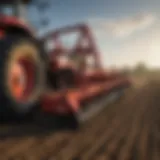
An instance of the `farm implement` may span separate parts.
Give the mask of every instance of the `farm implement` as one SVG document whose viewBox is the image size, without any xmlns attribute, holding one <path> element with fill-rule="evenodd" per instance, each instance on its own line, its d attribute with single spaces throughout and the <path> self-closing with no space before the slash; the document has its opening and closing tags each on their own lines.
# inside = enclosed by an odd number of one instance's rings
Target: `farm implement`
<svg viewBox="0 0 160 160">
<path fill-rule="evenodd" d="M 58 116 L 61 118 L 66 117 L 69 123 L 74 123 L 77 127 L 80 122 L 86 121 L 105 107 L 109 103 L 114 101 L 123 95 L 124 90 L 131 85 L 130 80 L 125 76 L 119 72 L 108 72 L 103 69 L 101 64 L 100 55 L 95 43 L 90 29 L 86 24 L 82 24 L 61 28 L 47 34 L 41 38 L 36 38 L 29 27 L 15 16 L 11 16 L 1 15 L 0 18 L 0 71 L 1 75 L 0 84 L 0 101 L 1 105 L 0 110 L 0 115 L 1 119 L 6 119 L 12 117 L 17 117 L 22 118 L 32 112 L 36 115 L 36 111 L 40 111 L 53 117 Z M 71 47 L 66 47 L 61 37 L 64 35 L 68 37 L 72 32 L 76 34 L 78 38 L 74 40 L 74 45 Z M 12 4 L 11 0 L 0 2 L 2 7 L 6 2 Z M 23 5 L 29 2 L 27 1 L 21 1 Z M 15 7 L 15 3 L 11 6 Z M 17 5 L 21 5 L 18 2 Z"/>
</svg>

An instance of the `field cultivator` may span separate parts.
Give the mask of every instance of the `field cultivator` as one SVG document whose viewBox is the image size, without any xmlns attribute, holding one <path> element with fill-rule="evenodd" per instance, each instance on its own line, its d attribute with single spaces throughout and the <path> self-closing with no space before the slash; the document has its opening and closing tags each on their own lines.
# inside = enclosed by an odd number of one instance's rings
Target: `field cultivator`
<svg viewBox="0 0 160 160">
<path fill-rule="evenodd" d="M 61 28 L 49 33 L 44 37 L 40 39 L 36 39 L 30 28 L 15 17 L 14 17 L 4 15 L 0 17 L 0 71 L 1 75 L 0 84 L 0 100 L 1 104 L 0 111 L 0 119 L 17 118 L 22 118 L 31 113 L 32 113 L 33 118 L 39 110 L 46 115 L 50 114 L 51 116 L 66 117 L 71 122 L 75 122 L 76 126 L 81 121 L 85 121 L 103 108 L 108 103 L 116 99 L 122 95 L 124 90 L 131 85 L 130 80 L 119 72 L 106 72 L 102 67 L 99 53 L 93 38 L 91 31 L 87 25 L 83 24 L 76 25 L 74 26 Z M 73 46 L 67 47 L 62 37 L 65 35 L 69 41 L 73 40 L 74 42 Z M 68 36 L 74 33 L 77 37 L 77 39 L 73 39 Z M 6 2 L 3 1 L 2 4 Z"/>
<path fill-rule="evenodd" d="M 44 39 L 45 43 L 51 43 L 53 48 L 49 51 L 48 55 L 50 55 L 49 61 L 50 67 L 49 77 L 52 90 L 44 92 L 41 99 L 42 108 L 43 112 L 48 113 L 52 113 L 61 117 L 67 115 L 67 119 L 70 118 L 74 121 L 78 122 L 82 122 L 90 118 L 104 108 L 109 103 L 113 102 L 121 96 L 123 95 L 125 89 L 130 86 L 131 83 L 129 79 L 118 72 L 107 72 L 102 68 L 100 59 L 100 55 L 98 51 L 93 38 L 90 30 L 88 26 L 83 24 L 62 28 L 48 34 Z M 74 33 L 78 36 L 78 40 L 74 40 L 74 45 L 68 49 L 62 42 L 61 37 Z M 55 74 L 58 70 L 59 76 L 55 76 Z M 58 77 L 57 82 L 54 77 Z M 47 41 L 49 38 L 49 42 Z"/>
</svg>

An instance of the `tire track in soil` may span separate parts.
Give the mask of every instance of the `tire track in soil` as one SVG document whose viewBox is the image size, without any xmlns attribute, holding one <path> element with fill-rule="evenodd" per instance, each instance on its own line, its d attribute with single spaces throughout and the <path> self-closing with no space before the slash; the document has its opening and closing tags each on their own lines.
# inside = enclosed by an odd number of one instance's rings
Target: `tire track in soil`
<svg viewBox="0 0 160 160">
<path fill-rule="evenodd" d="M 35 156 L 32 156 L 36 153 L 37 153 L 38 150 L 40 153 L 44 150 L 45 150 L 46 146 L 47 148 L 51 148 L 58 145 L 55 145 L 58 143 L 53 143 L 53 141 L 59 142 L 58 136 L 59 137 L 63 136 L 62 135 L 58 133 L 57 136 L 53 136 L 51 135 L 50 137 L 46 137 L 46 140 L 40 141 L 42 142 L 44 142 L 39 145 L 39 147 L 37 147 L 38 145 L 38 143 L 35 142 L 33 146 L 28 146 L 29 148 L 27 153 L 26 151 L 22 149 L 23 152 L 20 153 L 24 153 L 24 151 L 27 155 L 33 155 L 30 157 L 32 157 L 33 160 Z M 17 157 L 24 157 L 24 155 L 22 154 L 19 156 Z M 13 146 L 11 146 L 10 148 L 12 151 Z M 33 153 L 29 151 L 32 149 L 33 151 Z M 95 120 L 97 120 L 96 117 Z M 14 153 L 13 150 L 12 153 Z M 109 109 L 111 109 L 110 107 Z M 75 134 L 74 132 L 73 134 Z M 29 158 L 30 156 L 28 157 Z"/>
<path fill-rule="evenodd" d="M 89 147 L 88 147 L 90 144 L 86 145 L 84 141 L 84 145 L 83 144 L 81 144 L 83 146 L 85 145 L 85 147 L 84 146 L 82 150 L 80 148 L 76 148 L 75 152 L 74 151 L 72 151 L 72 148 L 75 146 L 72 146 L 72 147 L 70 146 L 70 147 L 67 146 L 67 148 L 70 148 L 65 150 L 65 151 L 63 151 L 65 153 L 64 156 L 66 157 L 66 153 L 67 153 L 67 156 L 68 156 L 68 150 L 71 150 L 72 152 L 70 153 L 70 159 L 72 159 L 71 157 L 74 157 L 73 159 L 77 158 L 77 156 L 75 158 L 74 155 L 79 154 L 84 151 L 82 151 Z M 96 139 L 94 137 L 92 137 L 92 141 L 93 141 L 93 139 Z M 61 152 L 60 152 L 60 155 L 62 156 Z M 103 131 L 105 128 L 103 127 Z M 62 157 L 60 158 L 63 159 Z M 74 143 L 77 144 L 77 143 Z M 54 156 L 57 157 L 57 156 Z M 122 108 L 121 108 L 122 109 Z M 118 112 L 119 112 L 119 111 Z M 119 114 L 119 113 L 118 113 Z M 102 132 L 103 133 L 103 132 Z M 86 138 L 87 139 L 87 138 Z M 80 151 L 79 151 L 80 150 Z M 67 158 L 68 158 L 68 157 Z"/>
<path fill-rule="evenodd" d="M 130 127 L 130 125 L 128 123 L 130 121 L 127 121 L 127 124 L 129 125 L 125 126 L 126 127 L 121 129 L 120 127 L 120 130 L 114 134 L 114 137 L 113 134 L 111 138 L 110 136 L 110 139 L 102 145 L 101 146 L 94 154 L 93 157 L 95 154 L 95 158 L 94 156 L 93 160 L 100 159 L 104 159 L 105 157 L 104 152 L 106 155 L 107 158 L 108 156 L 108 160 L 110 156 L 108 155 L 112 155 L 113 158 L 114 155 L 124 142 L 125 138 L 125 134 L 126 136 Z M 114 159 L 116 159 L 115 156 Z M 118 136 L 117 134 L 118 132 Z"/>
<path fill-rule="evenodd" d="M 152 142 L 152 147 L 150 152 L 153 152 L 152 157 L 153 160 L 159 160 L 160 158 L 160 132 L 157 126 L 155 129 L 154 127 L 154 134 L 152 136 L 153 141 Z"/>
<path fill-rule="evenodd" d="M 130 133 L 126 139 L 126 143 L 122 146 L 118 155 L 117 154 L 118 160 L 129 160 L 131 159 L 133 155 L 131 153 L 133 149 L 134 144 L 135 145 L 137 137 L 140 133 L 141 128 L 143 124 L 142 123 L 141 121 L 143 120 L 145 113 L 146 112 L 144 112 L 146 108 L 145 109 L 145 105 L 144 101 L 140 101 L 142 102 L 139 105 L 142 105 L 142 107 L 137 114 L 135 119 L 132 121 L 131 126 Z M 141 107 L 141 106 L 138 106 L 140 107 Z"/>
<path fill-rule="evenodd" d="M 98 154 L 94 159 L 105 159 L 104 153 L 104 151 L 107 156 L 108 157 L 105 157 L 109 159 L 109 155 L 108 154 L 112 155 L 112 157 L 111 155 L 112 159 L 116 159 L 116 155 L 118 155 L 114 153 L 117 153 L 117 149 L 119 149 L 124 142 L 124 139 L 126 134 L 128 130 L 129 124 L 131 123 L 128 121 L 126 121 L 130 123 L 128 123 L 127 122 L 128 128 L 125 124 L 126 127 L 124 129 L 122 126 L 122 128 L 118 134 L 118 136 L 117 134 L 114 138 L 110 138 L 110 141 L 109 142 L 105 142 L 104 146 L 103 144 L 95 154 Z M 100 151 L 100 154 L 99 151 L 102 148 L 104 148 Z M 106 149 L 105 146 L 105 145 L 106 145 Z M 107 144 L 109 145 L 107 145 L 105 144 Z M 93 155 L 92 157 L 94 157 Z"/>
<path fill-rule="evenodd" d="M 34 143 L 31 143 L 33 144 L 27 147 L 19 148 L 19 150 L 14 150 L 10 147 L 8 152 L 6 153 L 5 158 L 7 155 L 10 159 L 11 156 L 11 158 L 16 157 L 25 157 L 26 159 L 33 160 L 31 159 L 35 160 L 36 159 L 36 155 L 39 153 L 41 153 L 46 152 L 46 148 L 50 148 L 51 145 L 54 141 L 55 147 L 56 145 L 59 141 L 61 141 L 67 137 L 68 139 L 68 134 L 66 133 L 60 133 L 58 136 L 58 134 L 54 136 L 52 135 L 46 137 L 36 138 L 34 137 Z M 25 146 L 25 144 L 22 139 L 22 141 L 21 144 Z M 36 139 L 38 140 L 36 142 L 35 138 Z M 37 147 L 36 149 L 34 148 Z M 18 149 L 18 146 L 17 147 Z"/>
<path fill-rule="evenodd" d="M 89 152 L 83 154 L 82 159 L 93 159 L 96 154 L 97 150 L 97 149 L 102 148 L 103 144 L 103 143 L 107 143 L 109 141 L 113 138 L 113 136 L 117 135 L 117 132 L 118 134 L 121 128 L 121 123 L 122 125 L 125 121 L 127 119 L 131 116 L 133 111 L 134 111 L 133 108 L 130 108 L 130 113 L 128 115 L 121 117 L 123 116 L 119 117 L 115 117 L 115 121 L 119 122 L 115 124 L 117 125 L 112 124 L 110 124 L 114 126 L 111 126 L 111 127 L 107 129 L 105 127 L 105 132 L 103 133 L 99 139 L 97 139 L 97 143 L 95 142 L 96 145 L 90 150 L 89 151 Z M 120 118 L 124 118 L 122 119 L 120 121 Z"/>
<path fill-rule="evenodd" d="M 107 144 L 109 143 L 108 140 L 111 141 L 112 139 L 112 137 L 110 137 L 114 134 L 109 134 L 111 135 L 106 135 L 105 137 L 105 134 L 103 139 L 102 137 L 102 141 L 99 142 L 99 146 L 97 146 L 97 143 L 95 149 L 93 149 L 91 153 L 91 150 L 88 155 L 87 153 L 87 157 L 86 154 L 83 159 L 94 159 L 94 158 L 96 155 L 97 154 L 96 149 L 99 149 L 101 147 L 105 147 L 102 145 L 105 140 L 106 145 Z M 125 119 L 119 119 L 119 117 L 115 117 L 118 119 L 120 120 L 118 121 L 122 121 L 121 122 L 119 126 L 121 128 L 117 129 L 120 131 L 122 127 L 123 129 L 123 124 L 125 124 L 126 119 L 128 123 L 129 121 L 130 123 L 129 119 L 130 121 L 132 116 L 134 112 L 134 111 L 136 112 L 137 108 L 134 107 L 134 102 L 132 106 L 132 107 L 136 109 L 136 110 L 130 110 L 131 111 L 129 115 L 129 112 L 125 111 L 127 112 L 127 115 L 121 116 Z M 117 130 L 112 130 L 114 131 L 113 133 L 115 134 L 115 138 L 116 137 L 120 135 L 119 132 L 115 131 Z M 108 157 L 110 157 L 110 153 L 111 152 L 107 152 L 109 153 L 107 156 Z M 115 157 L 111 157 L 114 159 L 115 159 Z M 122 132 L 123 134 L 123 130 L 122 128 Z M 141 92 L 143 92 L 142 90 Z M 129 122 L 128 124 L 130 124 Z M 113 155 L 115 155 L 114 153 Z M 96 157 L 95 159 L 97 159 Z M 114 127 L 115 129 L 115 126 Z"/>
<path fill-rule="evenodd" d="M 63 147 L 68 144 L 69 138 L 68 136 L 67 140 L 63 140 L 63 143 L 60 143 L 60 146 L 56 146 L 56 147 L 55 149 L 51 147 L 50 146 L 49 150 L 47 150 L 48 155 L 50 152 L 52 155 L 52 152 L 56 153 L 56 150 L 58 152 L 61 148 L 65 148 Z M 46 153 L 42 154 L 44 153 L 42 153 L 38 155 L 37 158 L 38 160 L 38 157 L 42 157 L 40 158 L 45 157 L 46 157 Z M 52 143 L 50 143 L 51 146 L 55 146 L 54 144 Z M 74 132 L 73 135 L 69 135 L 72 136 L 74 136 Z M 82 136 L 81 134 L 80 136 Z M 103 118 L 104 118 L 104 117 L 103 116 Z"/>
<path fill-rule="evenodd" d="M 160 158 L 160 115 L 159 117 L 160 107 L 160 83 L 158 83 L 159 85 L 157 85 L 157 91 L 158 91 L 156 95 L 155 96 L 155 100 L 156 104 L 155 102 L 154 107 L 156 106 L 157 110 L 153 116 L 154 116 L 154 120 L 151 128 L 150 140 L 151 138 L 152 140 L 150 143 L 151 147 L 150 145 L 150 153 L 152 153 L 151 155 L 151 159 L 154 160 L 159 160 Z"/>
<path fill-rule="evenodd" d="M 153 92 L 150 102 L 151 103 L 146 104 L 147 106 L 147 110 L 144 121 L 143 120 L 143 125 L 144 125 L 141 130 L 141 133 L 138 139 L 137 150 L 137 158 L 138 160 L 145 159 L 143 160 L 148 160 L 152 159 L 152 155 L 155 151 L 154 149 L 152 153 L 152 144 L 153 138 L 151 137 L 153 125 L 156 121 L 157 117 L 155 115 L 160 111 L 160 107 L 154 107 L 157 106 L 158 100 L 156 96 L 159 95 L 159 90 L 157 90 L 157 87 L 153 86 L 154 90 L 154 94 Z M 151 109 L 152 106 L 152 111 Z"/>
<path fill-rule="evenodd" d="M 51 160 L 55 158 L 57 160 L 84 160 L 102 160 L 106 159 L 111 160 L 131 160 L 135 159 L 144 160 L 151 160 L 151 156 L 153 160 L 160 160 L 160 151 L 159 153 L 160 145 L 160 119 L 159 115 L 160 107 L 160 87 L 157 87 L 160 83 L 152 82 L 138 91 L 127 95 L 127 99 L 106 109 L 106 110 L 85 124 L 79 131 L 75 132 L 63 132 L 54 133 L 50 135 L 43 137 L 30 137 L 27 139 L 25 138 L 1 140 L 0 149 L 0 155 L 0 159 L 4 160 L 8 160 L 11 158 L 17 160 Z M 17 148 L 20 146 L 21 150 Z M 2 154 L 4 158 L 1 158 Z M 87 141 L 83 140 L 87 139 Z"/>
<path fill-rule="evenodd" d="M 135 143 L 133 143 L 133 145 L 130 154 L 129 152 L 130 157 L 128 157 L 128 160 L 136 160 L 138 159 L 137 154 L 137 150 L 141 153 L 139 159 L 141 160 L 144 158 L 144 160 L 148 160 L 143 157 L 147 155 L 146 149 L 148 149 L 143 147 L 146 146 L 147 146 L 148 142 L 149 135 L 150 127 L 152 121 L 150 121 L 150 115 L 151 115 L 149 111 L 150 111 L 150 105 L 153 101 L 153 96 L 152 97 L 148 97 L 150 98 L 146 101 L 145 102 L 143 106 L 146 106 L 143 115 L 143 117 L 140 116 L 139 123 L 140 121 L 141 125 L 140 130 L 138 135 L 137 133 L 137 138 L 135 138 Z M 118 159 L 118 154 L 120 151 L 122 147 L 126 143 L 126 139 L 127 135 L 129 138 L 131 131 L 130 133 L 128 129 L 127 131 L 129 132 L 126 132 L 120 136 L 119 135 L 118 133 L 117 138 L 117 142 L 115 136 L 115 140 L 108 144 L 107 149 L 105 153 L 106 154 L 107 154 L 108 159 L 112 159 L 114 160 Z M 133 119 L 131 120 L 136 120 L 134 119 L 138 117 L 136 117 L 135 118 L 133 114 Z M 137 149 L 137 148 L 139 142 L 139 149 Z M 128 122 L 127 125 L 132 123 Z M 151 93 L 153 94 L 151 95 L 155 95 L 155 93 Z M 154 112 L 152 110 L 152 116 Z M 104 154 L 103 152 L 102 155 L 100 155 L 101 158 L 103 154 Z M 98 157 L 95 159 L 99 159 Z M 148 114 L 149 112 L 149 116 Z"/>
<path fill-rule="evenodd" d="M 38 152 L 38 155 L 35 155 L 37 160 L 39 156 L 40 157 L 42 158 L 46 152 L 49 153 L 50 152 L 50 148 L 52 152 L 56 150 L 59 150 L 59 148 L 62 148 L 65 142 L 66 143 L 67 143 L 70 137 L 70 136 L 74 136 L 71 134 L 73 134 L 75 133 L 70 133 L 70 135 L 67 136 L 66 139 L 62 138 L 61 135 L 53 136 L 52 134 L 50 138 L 48 136 L 48 140 L 46 140 L 43 144 L 42 143 L 43 147 L 41 146 L 38 148 L 33 148 L 33 152 L 37 152 L 36 153 Z M 47 151 L 45 151 L 45 153 L 39 151 L 43 150 L 42 148 L 46 149 L 45 148 L 47 147 L 48 148 Z M 33 155 L 33 153 L 29 151 L 26 153 L 29 154 Z M 57 143 L 53 142 L 55 143 L 52 143 L 54 139 L 55 139 Z"/>
<path fill-rule="evenodd" d="M 84 150 L 89 147 L 92 143 L 95 138 L 96 140 L 98 136 L 99 138 L 103 133 L 105 129 L 105 125 L 107 120 L 106 120 L 108 117 L 108 123 L 114 123 L 111 121 L 114 121 L 115 124 L 116 122 L 114 119 L 114 117 L 117 113 L 119 116 L 119 113 L 123 111 L 121 107 L 117 108 L 116 113 L 114 111 L 113 114 L 110 119 L 109 115 L 107 118 L 106 116 L 106 114 L 104 118 L 100 124 L 102 125 L 95 125 L 98 126 L 102 127 L 100 128 L 93 128 L 97 130 L 90 132 L 90 130 L 87 130 L 86 135 L 85 133 L 80 136 L 82 136 L 81 139 L 84 139 L 85 137 L 85 141 L 80 141 L 76 136 L 75 141 L 73 141 L 65 147 L 67 148 L 63 150 L 61 151 L 63 152 L 59 152 L 58 155 L 56 154 L 52 157 L 56 157 L 56 159 L 59 158 L 57 159 L 62 159 L 66 158 L 67 160 L 72 159 L 76 159 L 78 154 L 82 154 L 80 153 L 85 151 Z M 88 132 L 92 133 L 91 135 L 89 134 L 88 133 Z M 73 148 L 76 148 L 76 150 L 73 150 Z M 98 124 L 100 123 L 95 123 Z M 123 109 L 125 109 L 124 107 Z"/>
<path fill-rule="evenodd" d="M 52 149 L 52 147 L 49 148 L 49 150 L 47 149 L 47 153 L 49 154 L 50 152 L 53 153 L 53 151 L 55 152 L 55 150 Z M 39 153 L 37 157 L 43 157 L 43 153 L 40 154 Z M 82 134 L 78 132 L 78 135 L 82 136 Z M 56 147 L 56 150 L 58 151 L 59 149 L 58 149 L 59 147 Z M 73 133 L 73 135 L 70 136 L 74 136 L 75 133 Z M 51 144 L 51 146 L 55 144 Z M 65 145 L 63 144 L 64 142 L 63 142 L 62 145 Z M 63 147 L 63 146 L 62 146 Z M 38 159 L 38 158 L 37 159 Z"/>
<path fill-rule="evenodd" d="M 130 122 L 134 116 L 133 112 L 131 115 L 128 115 L 127 122 L 123 124 L 125 124 L 125 127 L 122 127 L 122 125 L 118 132 L 115 133 L 114 136 L 110 137 L 110 139 L 102 145 L 101 146 L 95 153 L 95 155 L 96 155 L 94 159 L 105 158 L 104 153 L 104 151 L 109 159 L 109 154 L 112 155 L 119 149 L 124 142 L 125 141 L 125 137 L 129 131 L 130 126 Z"/>
</svg>

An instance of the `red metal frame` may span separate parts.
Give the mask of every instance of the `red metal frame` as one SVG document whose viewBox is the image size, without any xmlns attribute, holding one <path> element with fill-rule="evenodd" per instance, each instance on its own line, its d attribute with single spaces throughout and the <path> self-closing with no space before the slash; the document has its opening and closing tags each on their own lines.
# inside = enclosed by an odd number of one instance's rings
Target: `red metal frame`
<svg viewBox="0 0 160 160">
<path fill-rule="evenodd" d="M 74 113 L 78 112 L 79 108 L 84 107 L 80 105 L 84 102 L 89 102 L 89 103 L 98 96 L 102 94 L 108 94 L 115 89 L 120 89 L 129 87 L 131 84 L 130 80 L 126 78 L 118 78 L 120 79 L 109 80 L 111 81 L 100 82 L 96 84 L 90 84 L 73 89 L 69 89 L 66 91 L 61 91 L 56 93 L 52 92 L 53 93 L 47 93 L 42 96 L 42 108 L 44 112 L 52 113 L 62 115 L 71 114 L 69 113 Z"/>
<path fill-rule="evenodd" d="M 59 54 L 64 54 L 70 52 L 72 52 L 76 50 L 83 51 L 81 52 L 77 52 L 75 53 L 86 54 L 90 54 L 94 56 L 95 57 L 95 61 L 97 68 L 101 68 L 100 56 L 96 45 L 94 41 L 94 39 L 90 29 L 89 28 L 86 24 L 77 24 L 79 25 L 71 26 L 67 27 L 58 29 L 53 32 L 49 33 L 47 33 L 43 40 L 46 41 L 52 38 L 53 44 L 55 47 L 54 51 L 51 51 L 50 53 L 51 59 L 54 59 L 55 56 Z M 79 33 L 80 36 L 78 38 L 74 47 L 67 50 L 59 39 L 60 36 L 66 34 L 75 33 L 73 32 L 77 33 L 75 32 Z M 83 41 L 86 40 L 88 44 L 87 48 L 83 46 Z M 91 50 L 88 52 L 84 51 L 88 49 Z"/>
<path fill-rule="evenodd" d="M 52 49 L 49 53 L 51 61 L 55 61 L 55 56 L 59 54 L 68 54 L 68 52 L 73 53 L 71 52 L 75 51 L 74 54 L 90 54 L 94 56 L 96 65 L 98 69 L 89 74 L 87 72 L 87 75 L 84 69 L 81 74 L 80 72 L 76 73 L 76 80 L 77 78 L 76 86 L 73 90 L 73 88 L 69 88 L 66 90 L 62 90 L 55 93 L 54 91 L 50 93 L 44 93 L 42 96 L 42 109 L 46 112 L 51 112 L 57 114 L 65 114 L 77 112 L 81 106 L 81 103 L 85 101 L 91 101 L 97 97 L 99 95 L 103 93 L 107 94 L 111 92 L 112 89 L 126 87 L 130 85 L 130 81 L 117 73 L 111 73 L 107 74 L 106 72 L 102 70 L 101 66 L 100 55 L 98 51 L 97 47 L 94 41 L 91 31 L 87 25 L 83 24 L 78 24 L 80 25 L 71 26 L 55 30 L 55 31 L 47 34 L 43 39 L 45 41 L 49 40 L 48 39 L 52 40 L 55 47 L 53 51 Z M 80 33 L 80 36 L 76 42 L 75 46 L 67 50 L 59 39 L 61 35 L 73 33 L 73 32 L 77 32 Z M 86 49 L 83 45 L 83 40 L 87 40 L 88 45 Z M 86 51 L 89 47 L 90 52 L 86 52 Z"/>
</svg>

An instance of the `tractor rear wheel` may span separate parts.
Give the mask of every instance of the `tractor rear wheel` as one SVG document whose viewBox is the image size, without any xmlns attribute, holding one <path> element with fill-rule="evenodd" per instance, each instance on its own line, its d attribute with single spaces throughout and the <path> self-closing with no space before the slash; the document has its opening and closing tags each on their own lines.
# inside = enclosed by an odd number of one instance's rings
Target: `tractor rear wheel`
<svg viewBox="0 0 160 160">
<path fill-rule="evenodd" d="M 31 111 L 36 105 L 43 89 L 44 83 L 44 65 L 41 54 L 42 54 L 38 46 L 34 40 L 27 38 L 17 37 L 6 37 L 0 40 L 0 77 L 1 75 L 0 82 L 0 117 L 3 119 L 7 119 L 16 115 L 16 117 L 22 117 Z"/>
</svg>

